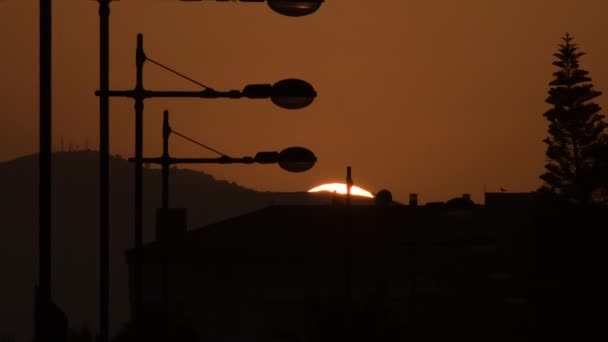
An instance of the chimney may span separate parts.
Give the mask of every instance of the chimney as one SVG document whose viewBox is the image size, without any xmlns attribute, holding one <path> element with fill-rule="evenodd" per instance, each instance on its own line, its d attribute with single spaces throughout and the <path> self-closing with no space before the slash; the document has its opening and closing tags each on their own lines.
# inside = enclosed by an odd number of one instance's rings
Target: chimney
<svg viewBox="0 0 608 342">
<path fill-rule="evenodd" d="M 187 212 L 186 208 L 171 208 L 165 209 L 161 208 L 157 208 L 156 213 L 156 240 L 161 242 L 162 234 L 162 230 L 164 226 L 168 231 L 168 236 L 170 239 L 185 234 L 187 226 Z"/>
<path fill-rule="evenodd" d="M 418 206 L 418 194 L 416 193 L 410 193 L 409 198 L 409 205 L 412 206 Z"/>
</svg>

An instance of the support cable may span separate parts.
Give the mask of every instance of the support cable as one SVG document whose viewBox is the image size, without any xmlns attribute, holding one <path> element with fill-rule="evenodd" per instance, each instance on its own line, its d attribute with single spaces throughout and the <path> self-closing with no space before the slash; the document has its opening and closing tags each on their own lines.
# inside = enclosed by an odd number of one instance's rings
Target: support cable
<svg viewBox="0 0 608 342">
<path fill-rule="evenodd" d="M 213 90 L 212 88 L 205 85 L 183 74 L 182 74 L 175 70 L 158 62 L 151 59 L 146 56 L 146 60 L 158 66 L 175 74 L 189 81 L 206 89 Z"/>
<path fill-rule="evenodd" d="M 170 131 L 175 134 L 189 141 L 198 145 L 219 155 L 223 157 L 229 157 L 229 156 L 218 151 L 210 147 L 192 139 L 171 129 Z"/>
</svg>

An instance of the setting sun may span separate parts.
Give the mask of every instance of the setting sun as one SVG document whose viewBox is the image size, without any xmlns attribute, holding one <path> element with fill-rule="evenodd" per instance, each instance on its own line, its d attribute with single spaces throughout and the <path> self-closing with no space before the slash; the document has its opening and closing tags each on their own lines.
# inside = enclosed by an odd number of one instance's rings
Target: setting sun
<svg viewBox="0 0 608 342">
<path fill-rule="evenodd" d="M 335 192 L 339 194 L 347 194 L 346 184 L 342 183 L 327 183 L 329 184 L 324 184 L 308 190 L 308 192 L 317 192 L 324 191 Z M 361 188 L 357 186 L 351 186 L 351 195 L 373 198 L 374 196 L 368 191 Z"/>
</svg>

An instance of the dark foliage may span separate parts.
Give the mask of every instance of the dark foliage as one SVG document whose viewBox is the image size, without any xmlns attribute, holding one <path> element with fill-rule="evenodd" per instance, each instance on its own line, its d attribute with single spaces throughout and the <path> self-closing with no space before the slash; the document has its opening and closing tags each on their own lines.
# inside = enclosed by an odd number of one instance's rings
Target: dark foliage
<svg viewBox="0 0 608 342">
<path fill-rule="evenodd" d="M 604 340 L 608 337 L 605 327 L 608 322 L 608 315 L 604 309 L 608 303 L 608 296 L 605 290 L 608 283 L 604 261 L 608 256 L 605 246 L 608 236 L 604 226 L 607 212 L 605 208 L 593 207 L 571 207 L 549 205 L 534 214 L 533 247 L 536 255 L 533 261 L 535 271 L 529 280 L 532 297 L 535 303 L 537 316 L 536 325 L 538 336 L 545 340 L 574 340 L 585 341 Z"/>
<path fill-rule="evenodd" d="M 607 135 L 605 130 L 608 125 L 603 121 L 604 115 L 600 114 L 600 105 L 590 101 L 602 94 L 594 89 L 587 71 L 580 68 L 578 59 L 586 53 L 578 51 L 577 45 L 573 43 L 573 37 L 567 33 L 562 39 L 558 52 L 553 55 L 558 59 L 552 63 L 560 69 L 553 74 L 554 78 L 550 83 L 549 97 L 545 101 L 553 106 L 543 114 L 549 122 L 548 137 L 543 141 L 548 145 L 546 155 L 548 162 L 545 167 L 548 171 L 539 177 L 545 182 L 543 190 L 553 193 L 570 202 L 585 205 L 598 200 L 606 184 L 605 166 Z"/>
</svg>

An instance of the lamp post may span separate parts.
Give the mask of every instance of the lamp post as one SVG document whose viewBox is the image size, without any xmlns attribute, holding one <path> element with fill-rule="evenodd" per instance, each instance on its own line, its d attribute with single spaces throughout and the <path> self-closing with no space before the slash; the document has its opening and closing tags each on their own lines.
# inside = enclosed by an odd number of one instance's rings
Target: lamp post
<svg viewBox="0 0 608 342">
<path fill-rule="evenodd" d="M 278 164 L 283 169 L 289 172 L 303 172 L 311 169 L 317 161 L 317 159 L 313 152 L 303 147 L 290 147 L 278 152 L 260 152 L 256 153 L 255 157 L 244 157 L 234 158 L 223 154 L 219 157 L 213 158 L 174 158 L 169 155 L 169 138 L 171 133 L 174 133 L 169 124 L 169 114 L 166 109 L 163 114 L 163 151 L 161 157 L 151 157 L 141 158 L 142 163 L 152 163 L 162 165 L 162 202 L 163 208 L 168 208 L 168 184 L 170 165 L 175 164 L 252 164 L 256 163 L 263 164 Z M 136 162 L 138 158 L 129 158 L 128 161 L 132 162 Z"/>
<path fill-rule="evenodd" d="M 308 106 L 316 96 L 316 92 L 312 86 L 306 82 L 298 79 L 286 79 L 273 84 L 256 84 L 248 85 L 241 90 L 217 91 L 208 87 L 201 91 L 157 91 L 145 89 L 143 85 L 143 67 L 147 59 L 143 46 L 143 35 L 139 33 L 137 37 L 136 60 L 136 84 L 133 90 L 99 90 L 94 93 L 101 97 L 126 97 L 135 99 L 135 199 L 134 246 L 135 252 L 134 275 L 134 299 L 133 318 L 136 331 L 140 325 L 138 321 L 141 316 L 142 298 L 142 282 L 141 249 L 143 245 L 143 193 L 142 189 L 143 159 L 143 118 L 144 102 L 145 98 L 162 97 L 178 98 L 182 97 L 213 98 L 227 98 L 238 99 L 242 98 L 259 99 L 269 98 L 276 105 L 288 109 L 298 109 Z M 109 236 L 106 226 L 106 230 L 101 232 L 103 248 L 107 254 L 108 246 L 107 240 Z M 107 271 L 102 270 L 101 274 L 107 276 L 102 281 L 108 281 L 109 277 L 107 257 L 106 253 L 106 260 L 101 262 Z M 102 305 L 107 311 L 109 292 L 106 287 L 100 298 L 107 301 Z"/>
<path fill-rule="evenodd" d="M 277 163 L 283 169 L 289 172 L 303 172 L 312 168 L 317 160 L 313 152 L 303 147 L 290 147 L 285 149 L 280 152 L 260 152 L 256 153 L 255 157 L 249 157 L 233 158 L 223 154 L 219 157 L 213 158 L 172 158 L 169 153 L 169 141 L 170 135 L 174 132 L 171 128 L 169 122 L 169 113 L 166 109 L 163 114 L 163 128 L 162 126 L 163 147 L 162 156 L 155 158 L 142 158 L 142 163 L 151 163 L 160 164 L 162 168 L 162 209 L 169 209 L 169 196 L 168 194 L 170 165 L 183 163 L 212 164 L 232 164 L 236 163 L 245 164 L 251 164 L 255 163 L 264 164 L 272 164 Z M 130 162 L 136 161 L 136 158 L 129 158 Z"/>
<path fill-rule="evenodd" d="M 38 341 L 50 341 L 52 337 L 50 329 L 51 279 L 51 181 L 52 112 L 51 101 L 52 97 L 51 80 L 51 35 L 52 23 L 51 0 L 40 0 L 39 5 L 39 67 L 39 177 L 39 231 L 38 252 L 39 266 L 38 284 L 35 290 L 35 297 L 34 338 Z"/>
<path fill-rule="evenodd" d="M 162 189 L 161 204 L 163 209 L 169 209 L 169 198 L 168 194 L 170 165 L 177 164 L 232 164 L 236 163 L 243 164 L 251 164 L 255 163 L 264 164 L 278 164 L 283 169 L 289 172 L 303 172 L 312 168 L 317 160 L 313 152 L 303 147 L 290 147 L 285 149 L 280 152 L 260 152 L 256 153 L 255 157 L 248 157 L 234 158 L 220 153 L 221 157 L 211 158 L 172 158 L 169 153 L 169 141 L 170 135 L 174 132 L 169 125 L 169 113 L 166 109 L 163 114 L 163 125 L 162 130 L 163 144 L 163 149 L 161 157 L 145 158 L 141 158 L 142 163 L 152 163 L 161 165 L 162 181 Z M 128 162 L 136 162 L 138 158 L 129 158 Z"/>
<path fill-rule="evenodd" d="M 99 73 L 100 90 L 103 94 L 99 96 L 99 187 L 99 261 L 100 265 L 99 274 L 100 279 L 99 296 L 99 342 L 109 342 L 109 298 L 110 294 L 109 287 L 110 280 L 109 279 L 110 268 L 109 264 L 109 242 L 110 238 L 109 225 L 109 160 L 110 156 L 109 151 L 109 96 L 106 94 L 109 89 L 109 21 L 110 9 L 109 5 L 112 0 L 98 0 L 99 6 L 100 27 L 99 28 Z"/>
<path fill-rule="evenodd" d="M 280 81 L 272 85 L 268 84 L 254 84 L 245 86 L 242 90 L 217 91 L 208 87 L 201 91 L 161 91 L 147 90 L 143 85 L 143 68 L 147 59 L 143 46 L 143 35 L 138 33 L 136 52 L 136 84 L 133 90 L 109 90 L 105 93 L 109 96 L 133 98 L 135 103 L 135 197 L 134 248 L 135 252 L 134 275 L 134 300 L 133 317 L 136 333 L 141 328 L 142 292 L 142 267 L 141 252 L 143 245 L 143 145 L 143 120 L 144 102 L 146 98 L 161 97 L 179 98 L 183 97 L 192 98 L 204 98 L 208 99 L 225 98 L 238 99 L 242 98 L 259 99 L 270 98 L 275 105 L 288 109 L 298 109 L 308 106 L 316 96 L 316 92 L 312 86 L 304 81 L 296 79 L 288 79 Z M 97 91 L 96 95 L 103 95 L 101 91 Z"/>
<path fill-rule="evenodd" d="M 99 201 L 100 223 L 99 232 L 100 240 L 99 244 L 100 256 L 100 314 L 99 321 L 100 325 L 99 342 L 105 342 L 109 341 L 109 156 L 109 86 L 109 28 L 110 4 L 112 0 L 97 0 L 99 4 L 99 69 L 100 73 L 99 102 L 100 114 L 99 151 L 100 155 L 99 170 L 99 180 L 100 188 Z M 297 17 L 314 13 L 325 0 L 268 0 L 268 6 L 276 12 L 288 16 Z M 41 35 L 41 47 L 48 42 L 49 53 L 43 56 L 42 52 L 47 50 L 41 48 L 41 66 L 43 58 L 49 64 L 49 73 L 48 88 L 50 93 L 50 0 L 40 0 L 41 8 L 41 28 L 46 29 L 47 35 Z M 141 247 L 141 191 L 136 191 L 135 247 Z M 40 232 L 41 238 L 48 236 L 49 255 L 50 253 L 50 213 L 48 220 L 48 229 L 41 224 Z M 141 164 L 141 159 L 136 165 L 136 188 L 141 188 Z M 49 125 L 44 129 L 50 133 L 50 109 L 44 112 L 41 106 L 41 123 L 48 111 Z M 136 284 L 141 282 L 141 267 L 136 265 Z M 141 151 L 136 144 L 136 157 L 142 158 Z M 141 129 L 136 129 L 136 137 L 141 138 L 142 133 Z M 265 0 L 239 0 L 243 2 L 262 2 Z M 136 114 L 136 121 L 141 121 L 141 115 Z M 47 276 L 50 284 L 50 264 Z M 41 181 L 41 196 L 43 193 L 43 185 L 47 188 Z M 50 170 L 47 182 L 50 184 Z M 179 0 L 183 1 L 202 1 L 200 0 Z M 141 111 L 143 111 L 143 102 L 141 102 Z M 41 139 L 44 133 L 41 128 Z M 142 79 L 138 77 L 138 85 Z M 48 206 L 50 212 L 50 198 Z M 141 300 L 136 299 L 136 304 Z M 41 266 L 41 276 L 43 271 Z"/>
<path fill-rule="evenodd" d="M 312 168 L 317 160 L 313 152 L 303 147 L 291 147 L 284 149 L 280 152 L 259 152 L 253 157 L 232 158 L 173 131 L 169 124 L 169 113 L 166 109 L 163 114 L 162 143 L 163 148 L 161 157 L 151 158 L 141 158 L 141 162 L 161 164 L 162 184 L 160 233 L 160 241 L 163 257 L 161 269 L 161 299 L 165 324 L 164 328 L 165 338 L 169 339 L 169 269 L 170 233 L 167 219 L 169 207 L 169 180 L 170 166 L 174 164 L 251 164 L 255 163 L 264 164 L 278 164 L 283 169 L 289 172 L 303 172 Z M 221 155 L 215 158 L 172 158 L 169 153 L 169 139 L 172 132 Z M 129 158 L 129 162 L 137 162 L 138 158 Z"/>
</svg>

